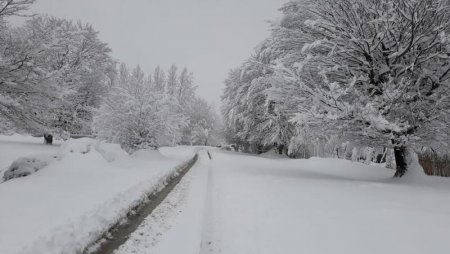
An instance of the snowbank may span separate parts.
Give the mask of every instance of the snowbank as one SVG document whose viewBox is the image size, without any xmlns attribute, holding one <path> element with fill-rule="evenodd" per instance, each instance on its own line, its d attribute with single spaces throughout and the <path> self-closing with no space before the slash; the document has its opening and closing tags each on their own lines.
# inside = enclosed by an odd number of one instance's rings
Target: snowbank
<svg viewBox="0 0 450 254">
<path fill-rule="evenodd" d="M 88 138 L 81 138 L 79 139 L 71 139 L 64 143 L 58 153 L 58 158 L 61 159 L 71 153 L 84 154 L 91 152 L 97 153 L 103 157 L 107 162 L 111 162 L 116 160 L 125 159 L 129 156 L 118 144 L 112 144 L 99 141 L 94 139 Z"/>
<path fill-rule="evenodd" d="M 169 158 L 165 156 L 158 150 L 148 149 L 142 149 L 144 150 L 139 150 L 133 153 L 132 156 L 134 159 L 141 160 L 152 160 L 157 161 L 162 160 L 166 160 Z M 187 157 L 191 157 L 187 154 L 184 158 Z"/>
<path fill-rule="evenodd" d="M 201 146 L 177 146 L 175 147 L 165 147 L 159 148 L 159 151 L 165 156 L 171 158 L 175 158 L 182 159 L 188 157 L 192 157 L 199 151 L 205 149 L 213 150 L 216 148 Z"/>
<path fill-rule="evenodd" d="M 145 194 L 153 191 L 161 187 L 167 177 L 173 173 L 176 166 L 189 159 L 193 152 L 169 158 L 159 155 L 157 151 L 139 152 L 139 160 L 120 150 L 118 146 L 103 143 L 86 138 L 77 140 L 71 140 L 63 145 L 59 151 L 52 150 L 59 158 L 45 168 L 27 177 L 15 179 L 0 184 L 0 253 L 5 254 L 31 253 L 35 254 L 70 253 L 79 253 L 106 230 L 120 219 L 132 207 L 141 201 Z M 6 149 L 13 147 L 30 151 L 39 149 L 33 138 L 20 138 L 23 140 L 3 141 L 0 154 Z M 165 151 L 170 155 L 177 154 L 167 147 Z M 160 158 L 155 161 L 155 155 Z"/>
</svg>

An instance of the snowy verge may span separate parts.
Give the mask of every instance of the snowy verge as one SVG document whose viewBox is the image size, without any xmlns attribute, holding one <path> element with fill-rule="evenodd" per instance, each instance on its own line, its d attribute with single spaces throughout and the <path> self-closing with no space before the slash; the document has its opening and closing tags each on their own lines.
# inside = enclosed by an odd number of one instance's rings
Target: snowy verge
<svg viewBox="0 0 450 254">
<path fill-rule="evenodd" d="M 3 173 L 10 167 L 13 162 L 19 158 L 33 158 L 47 161 L 47 160 L 56 155 L 60 147 L 61 141 L 55 141 L 53 145 L 45 145 L 42 137 L 38 138 L 39 137 L 26 136 L 18 134 L 12 135 L 0 135 L 0 183 L 3 182 Z"/>
<path fill-rule="evenodd" d="M 164 148 L 169 157 L 154 150 L 140 151 L 136 156 L 129 156 L 125 153 L 120 151 L 117 146 L 106 144 L 90 139 L 70 140 L 62 145 L 56 160 L 45 168 L 28 177 L 11 180 L 0 184 L 0 253 L 8 254 L 23 253 L 45 254 L 60 253 L 80 253 L 83 249 L 94 241 L 119 220 L 134 206 L 138 204 L 147 194 L 163 186 L 167 178 L 174 173 L 178 165 L 189 159 L 195 153 L 186 151 L 184 155 L 176 158 L 170 156 L 177 153 L 168 148 Z"/>
</svg>

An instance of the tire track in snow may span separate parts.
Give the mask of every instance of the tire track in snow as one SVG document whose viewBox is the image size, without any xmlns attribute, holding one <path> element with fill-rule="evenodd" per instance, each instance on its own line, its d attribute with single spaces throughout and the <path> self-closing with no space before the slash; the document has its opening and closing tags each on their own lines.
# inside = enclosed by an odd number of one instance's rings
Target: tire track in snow
<svg viewBox="0 0 450 254">
<path fill-rule="evenodd" d="M 217 172 L 215 172 L 213 165 L 213 157 L 209 151 L 207 151 L 208 156 L 210 160 L 208 166 L 207 189 L 204 209 L 204 215 L 202 235 L 202 240 L 200 244 L 200 254 L 212 254 L 221 253 L 221 245 L 220 222 L 220 192 L 215 180 Z"/>
</svg>

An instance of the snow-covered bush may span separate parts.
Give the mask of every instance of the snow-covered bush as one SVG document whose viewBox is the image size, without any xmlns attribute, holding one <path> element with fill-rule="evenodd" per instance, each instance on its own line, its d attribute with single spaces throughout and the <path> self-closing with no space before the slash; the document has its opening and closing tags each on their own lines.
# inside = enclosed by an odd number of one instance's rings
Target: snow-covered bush
<svg viewBox="0 0 450 254">
<path fill-rule="evenodd" d="M 34 173 L 47 166 L 48 162 L 42 159 L 33 157 L 24 157 L 18 159 L 14 161 L 11 165 L 4 173 L 3 177 L 4 181 L 7 181 L 11 179 L 28 176 L 29 175 Z"/>
</svg>

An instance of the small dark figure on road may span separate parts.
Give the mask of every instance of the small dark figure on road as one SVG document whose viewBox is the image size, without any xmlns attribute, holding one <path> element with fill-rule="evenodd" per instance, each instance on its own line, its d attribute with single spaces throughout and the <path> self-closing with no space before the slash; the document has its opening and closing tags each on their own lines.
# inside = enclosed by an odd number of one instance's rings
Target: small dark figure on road
<svg viewBox="0 0 450 254">
<path fill-rule="evenodd" d="M 53 141 L 53 136 L 50 134 L 44 134 L 44 143 L 47 144 L 52 145 Z"/>
</svg>

